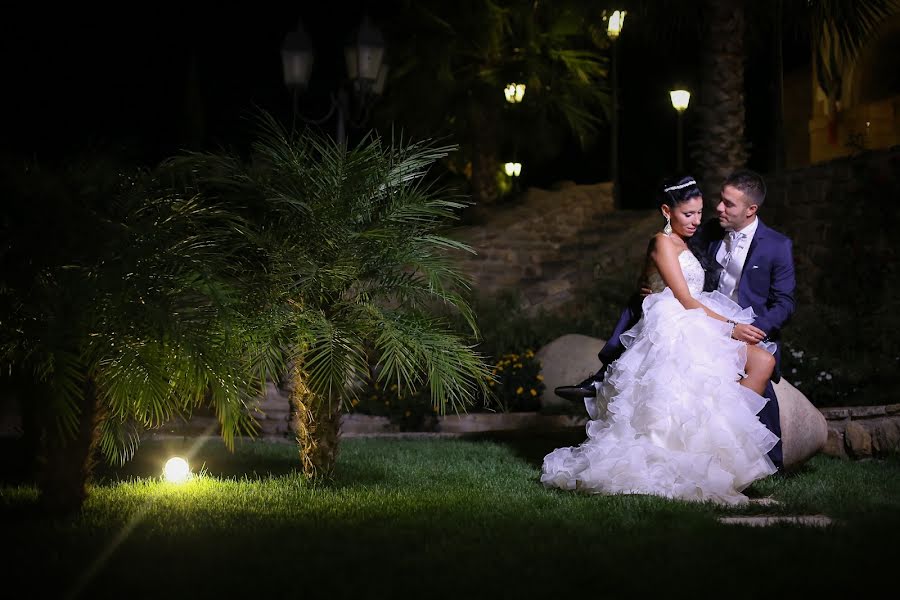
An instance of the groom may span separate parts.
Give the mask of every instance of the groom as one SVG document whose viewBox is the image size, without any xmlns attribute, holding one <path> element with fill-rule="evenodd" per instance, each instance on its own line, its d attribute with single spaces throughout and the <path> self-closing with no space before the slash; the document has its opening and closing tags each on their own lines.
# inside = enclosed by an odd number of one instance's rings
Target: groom
<svg viewBox="0 0 900 600">
<path fill-rule="evenodd" d="M 696 235 L 713 268 L 707 271 L 705 290 L 718 290 L 745 308 L 752 307 L 756 316 L 753 324 L 737 324 L 731 336 L 752 345 L 768 340 L 776 343 L 775 368 L 764 395 L 769 401 L 758 415 L 762 423 L 778 437 L 780 442 L 768 453 L 778 469 L 783 470 L 783 460 L 779 409 L 772 382 L 781 381 L 780 360 L 781 355 L 780 332 L 794 311 L 795 274 L 791 240 L 763 224 L 756 214 L 765 201 L 766 187 L 763 178 L 753 171 L 741 169 L 732 173 L 724 182 L 716 209 L 717 217 L 704 224 Z M 625 350 L 620 341 L 619 336 L 636 324 L 640 317 L 643 297 L 651 291 L 644 288 L 629 301 L 608 341 L 598 355 L 603 365 L 597 373 L 575 386 L 556 387 L 556 394 L 571 401 L 595 396 L 594 383 L 602 381 L 608 365 L 619 357 Z"/>
</svg>

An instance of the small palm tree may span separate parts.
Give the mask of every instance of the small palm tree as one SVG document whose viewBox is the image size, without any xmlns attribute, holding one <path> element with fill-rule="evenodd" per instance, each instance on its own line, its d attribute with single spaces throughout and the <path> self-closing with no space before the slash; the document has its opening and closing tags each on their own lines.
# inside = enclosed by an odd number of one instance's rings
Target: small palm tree
<svg viewBox="0 0 900 600">
<path fill-rule="evenodd" d="M 50 510 L 74 510 L 84 502 L 98 449 L 111 461 L 125 461 L 136 448 L 139 432 L 210 404 L 215 408 L 225 441 L 254 429 L 246 401 L 258 395 L 266 379 L 284 367 L 277 335 L 293 315 L 258 292 L 258 254 L 246 234 L 247 224 L 231 213 L 191 196 L 176 194 L 166 171 L 137 171 L 104 159 L 87 157 L 56 169 L 33 164 L 14 167 L 7 163 L 6 206 L 0 226 L 5 243 L 0 253 L 0 363 L 4 376 L 21 400 L 27 436 L 36 456 L 41 502 Z"/>
<path fill-rule="evenodd" d="M 454 148 L 368 137 L 352 148 L 308 132 L 289 132 L 264 112 L 259 120 L 260 128 L 249 162 L 229 153 L 189 154 L 171 162 L 191 175 L 198 192 L 214 204 L 226 204 L 255 226 L 255 245 L 267 257 L 265 267 L 272 297 L 296 314 L 288 336 L 295 340 L 289 375 L 294 423 L 304 472 L 313 477 L 330 476 L 337 457 L 341 409 L 368 375 L 371 365 L 382 383 L 396 382 L 402 390 L 428 387 L 436 411 L 458 410 L 473 402 L 479 387 L 484 393 L 489 368 L 466 340 L 478 335 L 473 315 L 463 295 L 468 283 L 452 263 L 451 251 L 471 251 L 468 247 L 441 235 L 467 202 L 451 197 L 426 182 L 427 169 Z M 464 337 L 451 328 L 450 314 L 462 314 L 471 331 Z"/>
</svg>

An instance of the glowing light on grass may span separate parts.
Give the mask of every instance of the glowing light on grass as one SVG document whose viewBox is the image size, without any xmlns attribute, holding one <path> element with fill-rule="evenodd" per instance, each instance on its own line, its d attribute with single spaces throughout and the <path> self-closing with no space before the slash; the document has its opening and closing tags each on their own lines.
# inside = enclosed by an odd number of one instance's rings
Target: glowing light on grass
<svg viewBox="0 0 900 600">
<path fill-rule="evenodd" d="M 173 483 L 182 483 L 190 479 L 191 475 L 190 468 L 186 460 L 180 457 L 172 457 L 166 463 L 164 469 L 164 477 L 166 481 Z"/>
</svg>

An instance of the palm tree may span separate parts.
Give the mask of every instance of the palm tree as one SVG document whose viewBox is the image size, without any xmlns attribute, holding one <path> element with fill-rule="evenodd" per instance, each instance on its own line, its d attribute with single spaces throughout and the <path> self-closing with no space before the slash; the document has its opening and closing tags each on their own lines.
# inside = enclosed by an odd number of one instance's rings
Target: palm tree
<svg viewBox="0 0 900 600">
<path fill-rule="evenodd" d="M 436 0 L 405 2 L 402 17 L 391 22 L 392 79 L 382 121 L 401 124 L 418 136 L 449 136 L 461 149 L 450 168 L 466 173 L 476 203 L 489 203 L 497 200 L 500 157 L 518 153 L 536 161 L 556 156 L 570 134 L 584 146 L 590 143 L 604 121 L 608 109 L 607 58 L 596 46 L 607 44 L 605 36 L 598 33 L 601 15 L 596 11 L 596 22 L 583 16 L 592 4 L 576 0 L 547 3 L 524 0 L 480 1 L 449 3 Z M 526 83 L 525 101 L 513 107 L 507 104 L 502 90 L 511 82 Z"/>
<path fill-rule="evenodd" d="M 351 148 L 308 132 L 288 131 L 264 112 L 259 120 L 260 128 L 249 162 L 229 153 L 189 154 L 171 162 L 191 173 L 198 192 L 212 203 L 229 205 L 255 225 L 257 247 L 267 256 L 265 268 L 279 302 L 297 312 L 288 336 L 295 340 L 289 375 L 292 409 L 303 471 L 312 478 L 330 476 L 337 460 L 341 411 L 373 367 L 381 384 L 395 382 L 402 390 L 428 387 L 436 411 L 461 410 L 474 401 L 478 390 L 485 394 L 489 368 L 466 340 L 478 335 L 473 315 L 463 295 L 468 284 L 453 264 L 450 252 L 472 250 L 441 235 L 467 202 L 452 197 L 426 182 L 427 171 L 436 161 L 446 158 L 453 148 L 370 136 Z M 455 332 L 448 316 L 460 313 L 469 325 L 469 337 Z"/>
<path fill-rule="evenodd" d="M 227 444 L 236 434 L 253 432 L 253 421 L 245 402 L 259 394 L 266 379 L 278 373 L 283 363 L 278 336 L 293 315 L 255 291 L 268 288 L 257 284 L 257 253 L 246 235 L 246 223 L 217 206 L 174 192 L 166 172 L 137 170 L 101 158 L 87 157 L 55 168 L 37 164 L 6 165 L 6 206 L 0 227 L 5 243 L 0 253 L 0 367 L 22 403 L 27 436 L 35 455 L 41 502 L 48 510 L 75 510 L 84 503 L 98 450 L 110 461 L 126 461 L 137 446 L 140 431 L 211 404 L 214 408 Z"/>
</svg>

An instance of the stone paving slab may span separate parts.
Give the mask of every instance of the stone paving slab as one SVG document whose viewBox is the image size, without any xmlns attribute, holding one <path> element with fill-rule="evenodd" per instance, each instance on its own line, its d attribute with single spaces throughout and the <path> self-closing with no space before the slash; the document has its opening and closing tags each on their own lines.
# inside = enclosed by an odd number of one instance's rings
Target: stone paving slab
<svg viewBox="0 0 900 600">
<path fill-rule="evenodd" d="M 831 518 L 824 515 L 800 515 L 796 516 L 746 516 L 724 517 L 718 519 L 720 523 L 728 525 L 755 526 L 771 526 L 784 524 L 819 527 L 825 527 L 834 524 Z"/>
<path fill-rule="evenodd" d="M 781 502 L 774 499 L 770 497 L 764 497 L 762 498 L 753 498 L 749 499 L 749 503 L 753 505 L 764 506 L 774 506 L 781 505 Z"/>
</svg>

